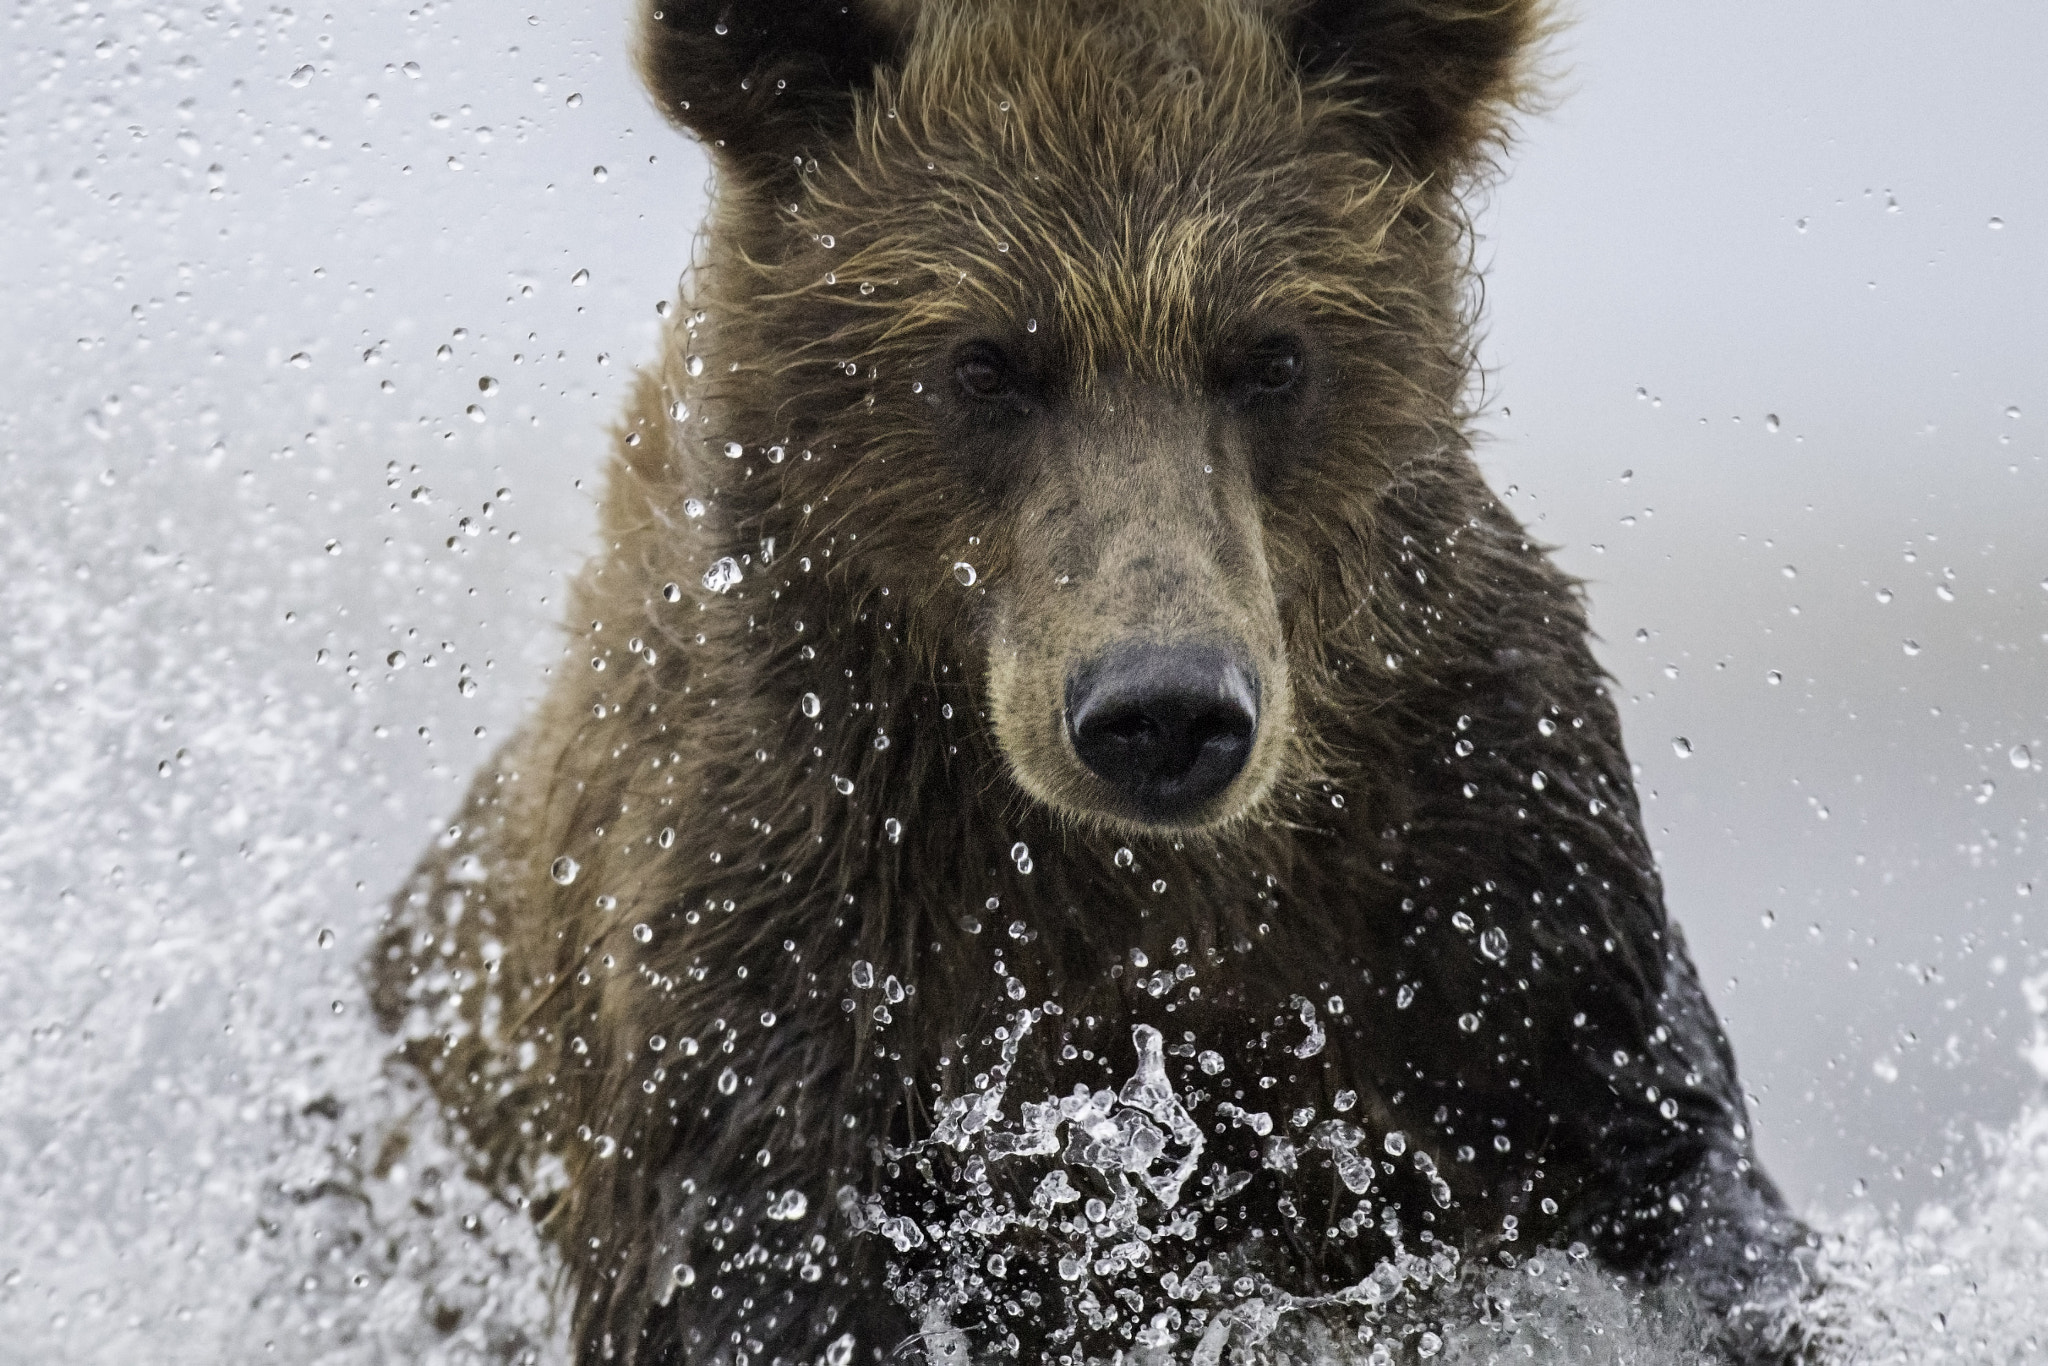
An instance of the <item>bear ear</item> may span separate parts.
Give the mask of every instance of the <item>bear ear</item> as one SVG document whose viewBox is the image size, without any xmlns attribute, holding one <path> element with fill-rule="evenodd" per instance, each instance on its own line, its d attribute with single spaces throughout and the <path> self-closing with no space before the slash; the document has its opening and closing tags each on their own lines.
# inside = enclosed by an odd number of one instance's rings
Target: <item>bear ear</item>
<svg viewBox="0 0 2048 1366">
<path fill-rule="evenodd" d="M 1298 0 L 1292 7 L 1290 39 L 1304 72 L 1345 80 L 1378 146 L 1420 176 L 1461 170 L 1505 129 L 1509 113 L 1531 97 L 1531 58 L 1548 25 L 1545 0 Z"/>
<path fill-rule="evenodd" d="M 643 0 L 638 57 L 642 78 L 665 116 L 710 145 L 723 168 L 759 177 L 772 174 L 849 127 L 854 94 L 872 85 L 876 67 L 892 59 L 907 28 L 907 6 L 889 0 Z"/>
</svg>

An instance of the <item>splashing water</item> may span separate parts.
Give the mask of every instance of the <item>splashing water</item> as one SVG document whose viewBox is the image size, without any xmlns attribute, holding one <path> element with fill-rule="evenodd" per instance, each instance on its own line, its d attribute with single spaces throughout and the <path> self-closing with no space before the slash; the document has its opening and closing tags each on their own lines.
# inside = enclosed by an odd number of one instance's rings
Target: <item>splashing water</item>
<svg viewBox="0 0 2048 1366">
<path fill-rule="evenodd" d="M 1253 1261 L 1189 1245 L 1197 1217 L 1228 1208 L 1250 1177 L 1215 1166 L 1191 1188 L 1206 1149 L 1199 1097 L 1177 1093 L 1166 1069 L 1162 1035 L 1148 1024 L 1133 1027 L 1134 1069 L 1122 1086 L 1021 1103 L 1012 1122 L 1004 1109 L 1019 1042 L 1057 1006 L 1012 1015 L 988 1086 L 945 1103 L 931 1137 L 898 1158 L 945 1150 L 956 1159 L 947 1217 L 922 1221 L 872 1198 L 855 1212 L 857 1226 L 910 1255 L 892 1288 L 920 1318 L 925 1359 L 948 1366 L 1011 1356 L 999 1311 L 1013 1264 L 1033 1257 L 1058 1268 L 1063 1302 L 1039 1307 L 1040 1320 L 1100 1331 L 1125 1316 L 1133 1349 L 1108 1358 L 1076 1354 L 1047 1359 L 1136 1366 L 1381 1366 L 1420 1359 L 1483 1366 L 1538 1360 L 1620 1366 L 1713 1366 L 1712 1325 L 1679 1287 L 1648 1287 L 1600 1269 L 1580 1246 L 1538 1249 L 1505 1265 L 1464 1264 L 1450 1247 L 1410 1246 L 1383 1211 L 1396 1250 L 1356 1284 L 1334 1288 L 1287 1287 L 1258 1274 Z M 1904 1226 L 1864 1207 L 1837 1221 L 1816 1262 L 1818 1291 L 1804 1306 L 1786 1307 L 1782 1331 L 1817 1363 L 2006 1363 L 2041 1359 L 2048 1328 L 2039 1293 L 2048 1282 L 2048 1105 L 2036 1100 L 2008 1131 L 1983 1136 L 1987 1168 L 1960 1207 L 1930 1205 Z M 1404 1134 L 1377 1141 L 1337 1120 L 1308 1129 L 1348 1189 L 1365 1196 L 1376 1176 L 1359 1151 L 1376 1146 L 1396 1158 L 1409 1152 Z M 2024 984 L 2037 1023 L 2028 1055 L 2048 1081 L 2048 973 Z M 1030 1166 L 1028 1205 L 1005 1202 L 991 1178 L 1005 1164 Z M 1298 1160 L 1292 1141 L 1268 1136 L 1265 1165 Z M 1237 1123 L 1263 1119 L 1226 1102 L 1212 1108 Z M 1296 1001 L 1314 1040 L 1322 1034 L 1311 1007 Z"/>
</svg>

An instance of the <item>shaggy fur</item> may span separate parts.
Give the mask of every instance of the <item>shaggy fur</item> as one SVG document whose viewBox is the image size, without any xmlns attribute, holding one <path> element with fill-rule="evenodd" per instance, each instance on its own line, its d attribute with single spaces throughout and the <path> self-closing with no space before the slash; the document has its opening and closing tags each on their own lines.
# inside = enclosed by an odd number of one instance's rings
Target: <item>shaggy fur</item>
<svg viewBox="0 0 2048 1366">
<path fill-rule="evenodd" d="M 930 1200 L 903 1161 L 1024 996 L 1061 1005 L 1017 1050 L 1013 1092 L 1116 1084 L 1137 1022 L 1221 1048 L 1270 1035 L 1276 1016 L 1340 995 L 1322 1054 L 1286 1064 L 1256 1104 L 1278 1116 L 1354 1090 L 1366 1132 L 1402 1131 L 1450 1185 L 1448 1209 L 1406 1170 L 1385 1177 L 1389 1208 L 1469 1255 L 1579 1238 L 1610 1266 L 1685 1279 L 1717 1311 L 1790 1283 L 1799 1230 L 1754 1162 L 1731 1057 L 1664 904 L 1578 591 L 1489 494 L 1468 451 L 1470 237 L 1457 195 L 1500 138 L 1542 17 L 1531 0 L 889 0 L 866 5 L 652 0 L 642 64 L 659 104 L 716 150 L 721 187 L 691 288 L 618 433 L 597 554 L 576 589 L 570 664 L 401 898 L 371 973 L 378 1006 L 502 1190 L 531 1201 L 567 1267 L 580 1360 L 722 1363 L 880 1358 L 917 1327 L 884 1288 L 887 1244 L 849 1234 L 844 1195 Z M 1208 807 L 1168 829 L 1131 817 L 1074 757 L 1060 718 L 1067 671 L 1119 639 L 1231 641 L 1257 669 L 1264 713 L 1247 771 Z M 1215 1234 L 1215 1244 L 1298 1284 L 1350 1285 L 1389 1245 L 1322 1237 L 1344 1194 L 1325 1166 L 1290 1178 L 1242 1152 L 1252 1236 Z M 1304 384 L 1285 404 L 1233 400 L 1233 359 L 1277 331 L 1298 339 Z M 1008 414 L 973 408 L 955 393 L 960 345 L 998 342 L 1026 377 Z M 1026 1314 L 1005 1326 L 1024 1361 L 1116 1345 Z M 1129 963 L 1191 963 L 1197 990 L 1163 1007 Z M 848 985 L 856 961 L 906 986 L 887 1010 Z M 1761 1327 L 1732 1312 L 1725 1346 L 1742 1359 L 1769 1359 Z"/>
</svg>

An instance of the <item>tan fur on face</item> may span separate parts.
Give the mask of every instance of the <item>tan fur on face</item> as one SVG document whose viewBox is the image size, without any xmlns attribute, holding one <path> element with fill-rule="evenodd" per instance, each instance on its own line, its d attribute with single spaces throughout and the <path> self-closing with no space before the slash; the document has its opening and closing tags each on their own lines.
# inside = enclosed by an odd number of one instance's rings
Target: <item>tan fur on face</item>
<svg viewBox="0 0 2048 1366">
<path fill-rule="evenodd" d="M 1029 794 L 1079 821 L 1134 828 L 1121 796 L 1079 762 L 1069 738 L 1064 689 L 1075 669 L 1125 643 L 1211 645 L 1248 661 L 1258 678 L 1260 705 L 1254 746 L 1243 771 L 1223 793 L 1175 825 L 1194 830 L 1240 817 L 1264 796 L 1286 759 L 1292 734 L 1290 696 L 1277 601 L 1267 563 L 1259 510 L 1243 451 L 1216 440 L 1197 405 L 1167 401 L 1128 382 L 1043 436 L 1061 455 L 1043 461 L 1017 515 L 1008 587 L 989 644 L 989 695 L 996 734 L 1016 780 Z"/>
</svg>

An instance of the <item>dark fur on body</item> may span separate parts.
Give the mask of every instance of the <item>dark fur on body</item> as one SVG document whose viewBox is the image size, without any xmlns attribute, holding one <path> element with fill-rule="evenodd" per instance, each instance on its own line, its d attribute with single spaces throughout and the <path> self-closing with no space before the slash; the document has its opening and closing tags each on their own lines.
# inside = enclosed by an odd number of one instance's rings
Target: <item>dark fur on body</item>
<svg viewBox="0 0 2048 1366">
<path fill-rule="evenodd" d="M 681 0 L 648 21 L 644 63 L 658 100 L 718 150 L 721 190 L 693 286 L 619 433 L 596 556 L 578 585 L 564 673 L 406 891 L 372 970 L 377 1005 L 501 1189 L 530 1196 L 568 1271 L 579 1360 L 809 1362 L 850 1331 L 865 1361 L 918 1327 L 883 1289 L 886 1243 L 848 1235 L 840 1188 L 915 1198 L 915 1176 L 877 1156 L 928 1134 L 938 1105 L 968 1089 L 1020 995 L 1063 1008 L 1025 1039 L 1010 1086 L 1019 1096 L 1117 1084 L 1138 1021 L 1221 1050 L 1268 1032 L 1296 998 L 1345 1001 L 1320 1056 L 1290 1064 L 1255 1104 L 1279 1116 L 1357 1090 L 1361 1127 L 1431 1153 L 1456 1202 L 1440 1212 L 1419 1180 L 1387 1178 L 1406 1226 L 1476 1253 L 1576 1238 L 1612 1267 L 1686 1278 L 1716 1310 L 1791 1284 L 1799 1229 L 1754 1161 L 1731 1057 L 1664 905 L 1578 591 L 1489 494 L 1468 451 L 1469 235 L 1455 193 L 1497 136 L 1539 19 L 1530 3 L 1424 0 L 1260 8 L 1227 0 L 727 6 Z M 1155 829 L 1103 809 L 1048 718 L 1048 679 L 1116 638 L 1230 638 L 1259 663 L 1271 715 L 1239 786 L 1189 828 Z M 1294 1178 L 1262 1170 L 1237 1203 L 1274 1280 L 1333 1289 L 1367 1275 L 1386 1244 L 1322 1236 L 1344 1189 L 1307 1160 Z M 1309 388 L 1283 411 L 1231 402 L 1216 357 L 1278 325 L 1302 335 Z M 1015 423 L 955 412 L 945 364 L 963 338 L 994 335 L 1034 378 Z M 1165 1006 L 1142 986 L 1131 955 L 1195 966 L 1194 991 Z M 882 1022 L 848 976 L 858 960 L 912 988 Z M 1735 1314 L 1725 1345 L 1743 1359 L 1769 1358 L 1761 1328 Z M 1025 1360 L 1047 1358 L 1059 1324 L 1017 1323 Z M 763 1218 L 787 1190 L 806 1195 L 803 1218 Z M 738 582 L 705 584 L 725 556 Z"/>
</svg>

